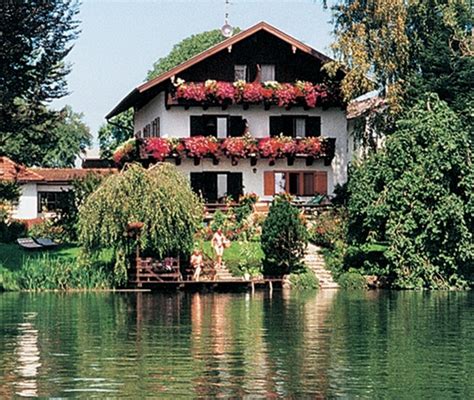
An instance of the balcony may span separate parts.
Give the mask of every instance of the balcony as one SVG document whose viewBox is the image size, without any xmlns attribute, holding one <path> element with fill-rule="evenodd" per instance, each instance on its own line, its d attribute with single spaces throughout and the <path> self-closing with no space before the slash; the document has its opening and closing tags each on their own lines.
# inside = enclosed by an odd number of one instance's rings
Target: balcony
<svg viewBox="0 0 474 400">
<path fill-rule="evenodd" d="M 306 165 L 310 166 L 317 159 L 323 160 L 325 165 L 330 165 L 335 154 L 335 138 L 318 137 L 296 138 L 285 136 L 258 138 L 254 138 L 249 135 L 238 137 L 231 137 L 224 139 L 218 139 L 212 136 L 199 136 L 184 138 L 159 138 L 131 139 L 123 144 L 114 152 L 113 159 L 118 166 L 122 166 L 128 162 L 139 161 L 146 165 L 162 161 L 173 161 L 179 165 L 184 158 L 193 159 L 195 165 L 199 165 L 202 159 L 210 159 L 216 165 L 223 159 L 230 159 L 233 165 L 237 165 L 240 160 L 250 159 L 251 165 L 256 165 L 259 160 L 266 160 L 270 165 L 274 165 L 276 160 L 286 158 L 289 165 L 293 165 L 295 159 L 305 159 Z"/>
<path fill-rule="evenodd" d="M 342 105 L 342 101 L 337 89 L 321 84 L 314 84 L 310 82 L 299 81 L 295 83 L 263 82 L 265 83 L 255 82 L 250 83 L 242 81 L 226 82 L 211 80 L 204 82 L 186 82 L 179 79 L 168 93 L 165 106 L 168 110 L 173 106 L 183 106 L 186 110 L 190 107 L 201 107 L 206 110 L 209 106 L 220 107 L 224 110 L 230 105 L 236 104 L 242 105 L 245 110 L 251 105 L 263 104 L 266 110 L 273 106 L 289 109 L 296 106 L 302 107 L 307 110 L 319 106 L 326 108 L 331 106 Z"/>
</svg>

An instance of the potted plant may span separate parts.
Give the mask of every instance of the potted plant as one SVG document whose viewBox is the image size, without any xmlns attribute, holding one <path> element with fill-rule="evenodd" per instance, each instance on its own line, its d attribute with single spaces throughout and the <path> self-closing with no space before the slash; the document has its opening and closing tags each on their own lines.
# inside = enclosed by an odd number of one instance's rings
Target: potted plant
<svg viewBox="0 0 474 400">
<path fill-rule="evenodd" d="M 159 161 L 163 161 L 165 158 L 170 156 L 172 148 L 169 142 L 166 138 L 153 137 L 148 139 L 145 145 L 145 152 L 155 160 Z"/>
</svg>

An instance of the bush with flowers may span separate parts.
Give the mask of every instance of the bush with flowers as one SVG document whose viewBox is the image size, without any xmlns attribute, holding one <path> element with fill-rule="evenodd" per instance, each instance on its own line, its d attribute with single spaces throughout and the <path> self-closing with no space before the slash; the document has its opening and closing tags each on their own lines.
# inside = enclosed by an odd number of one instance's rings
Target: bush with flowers
<svg viewBox="0 0 474 400">
<path fill-rule="evenodd" d="M 170 155 L 172 148 L 170 144 L 169 140 L 164 138 L 154 137 L 147 140 L 145 146 L 145 150 L 147 154 L 156 160 L 162 161 Z"/>
<path fill-rule="evenodd" d="M 201 158 L 209 156 L 217 157 L 220 152 L 220 147 L 217 138 L 210 136 L 196 136 L 184 139 L 184 148 L 186 151 L 188 157 Z"/>
<path fill-rule="evenodd" d="M 313 108 L 322 102 L 333 101 L 337 101 L 337 95 L 329 93 L 330 90 L 324 85 L 299 80 L 294 83 L 280 83 L 275 81 L 259 82 L 253 82 L 249 83 L 243 80 L 239 80 L 233 83 L 213 80 L 208 80 L 204 83 L 198 82 L 186 82 L 179 78 L 174 83 L 175 89 L 175 99 L 180 100 L 215 103 L 222 104 L 226 102 L 241 103 L 249 103 L 256 104 L 263 102 L 270 104 L 275 104 L 281 107 L 286 107 L 297 104 L 303 103 L 305 106 Z"/>
<path fill-rule="evenodd" d="M 281 135 L 276 137 L 270 137 L 261 139 L 258 145 L 259 151 L 261 156 L 273 160 L 287 156 L 293 155 L 297 152 L 297 148 L 296 143 L 294 139 L 288 136 Z"/>
<path fill-rule="evenodd" d="M 316 157 L 321 156 L 323 152 L 323 148 L 322 141 L 320 137 L 308 137 L 301 140 L 298 145 L 298 153 L 304 154 L 310 156 Z"/>
<path fill-rule="evenodd" d="M 222 150 L 225 155 L 234 159 L 241 158 L 245 158 L 252 154 L 255 154 L 258 150 L 257 142 L 248 132 L 244 136 L 240 137 L 230 137 L 224 140 L 221 146 Z"/>
<path fill-rule="evenodd" d="M 113 157 L 114 162 L 118 165 L 123 165 L 124 163 L 136 160 L 138 156 L 137 142 L 135 138 L 133 138 L 126 141 L 119 146 L 114 152 Z"/>
</svg>

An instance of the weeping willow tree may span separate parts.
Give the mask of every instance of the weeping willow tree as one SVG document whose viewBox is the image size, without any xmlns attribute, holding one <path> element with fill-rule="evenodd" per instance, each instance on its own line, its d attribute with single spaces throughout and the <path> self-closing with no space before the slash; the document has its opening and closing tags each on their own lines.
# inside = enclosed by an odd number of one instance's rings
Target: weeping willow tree
<svg viewBox="0 0 474 400">
<path fill-rule="evenodd" d="M 112 251 L 114 262 L 114 273 L 117 284 L 124 283 L 131 260 L 138 244 L 141 254 L 158 257 L 185 255 L 189 254 L 193 245 L 193 236 L 202 219 L 202 202 L 192 191 L 186 178 L 170 164 L 164 163 L 147 169 L 135 164 L 118 174 L 107 178 L 82 206 L 79 213 L 79 239 L 83 247 L 83 254 L 92 257 L 104 250 Z M 127 234 L 130 224 L 143 223 L 139 236 Z"/>
</svg>

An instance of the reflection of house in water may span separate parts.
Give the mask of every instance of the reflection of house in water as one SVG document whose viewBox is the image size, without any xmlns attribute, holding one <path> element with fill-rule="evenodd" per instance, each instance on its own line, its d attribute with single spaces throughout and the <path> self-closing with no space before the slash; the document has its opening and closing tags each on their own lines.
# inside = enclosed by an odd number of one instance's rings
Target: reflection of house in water
<svg viewBox="0 0 474 400">
<path fill-rule="evenodd" d="M 38 396 L 38 387 L 37 382 L 38 370 L 41 365 L 40 360 L 40 352 L 38 346 L 38 330 L 34 329 L 34 320 L 36 316 L 36 313 L 30 313 L 25 315 L 26 322 L 19 324 L 19 335 L 17 341 L 16 353 L 18 357 L 17 360 L 18 364 L 16 370 L 18 380 L 16 383 L 17 389 L 16 394 L 23 397 L 34 397 Z"/>
</svg>

